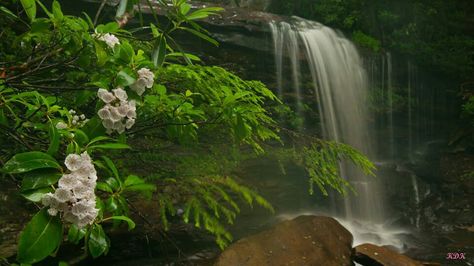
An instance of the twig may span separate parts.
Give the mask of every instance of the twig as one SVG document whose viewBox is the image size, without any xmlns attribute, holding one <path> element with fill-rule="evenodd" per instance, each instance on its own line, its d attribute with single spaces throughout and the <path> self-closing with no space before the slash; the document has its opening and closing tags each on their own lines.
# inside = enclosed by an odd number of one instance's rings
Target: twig
<svg viewBox="0 0 474 266">
<path fill-rule="evenodd" d="M 102 0 L 101 4 L 95 16 L 93 25 L 96 26 L 97 23 L 100 15 L 107 1 L 108 0 Z"/>
</svg>

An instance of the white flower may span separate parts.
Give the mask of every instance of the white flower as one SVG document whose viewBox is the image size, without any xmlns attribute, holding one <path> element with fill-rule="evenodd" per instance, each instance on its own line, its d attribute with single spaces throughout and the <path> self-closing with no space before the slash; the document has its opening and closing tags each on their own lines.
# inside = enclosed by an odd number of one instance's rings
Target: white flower
<svg viewBox="0 0 474 266">
<path fill-rule="evenodd" d="M 91 198 L 91 194 L 94 194 L 94 190 L 90 190 L 92 189 L 88 186 L 85 186 L 83 182 L 80 183 L 72 189 L 73 193 L 76 198 Z"/>
<path fill-rule="evenodd" d="M 93 36 L 97 38 L 97 39 L 105 42 L 110 48 L 114 48 L 115 45 L 120 44 L 120 42 L 118 38 L 114 35 L 109 33 L 102 34 L 98 34 L 96 32 Z"/>
<path fill-rule="evenodd" d="M 70 108 L 69 113 L 73 115 L 74 113 L 75 115 L 76 111 L 72 109 L 71 110 Z"/>
<path fill-rule="evenodd" d="M 84 114 L 81 114 L 80 117 L 80 119 L 85 120 L 86 118 Z"/>
<path fill-rule="evenodd" d="M 45 196 L 44 194 L 41 200 L 43 205 L 48 206 L 50 206 L 55 199 L 54 198 L 54 194 L 50 193 L 46 193 Z"/>
<path fill-rule="evenodd" d="M 112 102 L 112 101 L 116 100 L 116 98 L 113 93 L 110 92 L 102 88 L 100 88 L 97 94 L 98 96 L 103 102 L 108 103 Z"/>
<path fill-rule="evenodd" d="M 143 80 L 142 79 L 138 79 L 135 83 L 130 86 L 131 89 L 133 90 L 140 96 L 144 93 L 145 89 L 145 85 Z"/>
<path fill-rule="evenodd" d="M 77 176 L 74 174 L 65 174 L 59 179 L 58 184 L 60 188 L 69 189 L 69 190 L 76 186 L 78 183 L 78 176 Z"/>
<path fill-rule="evenodd" d="M 120 121 L 123 117 L 119 112 L 117 107 L 110 107 L 109 109 L 111 116 L 110 114 L 110 119 L 115 122 L 116 122 Z"/>
<path fill-rule="evenodd" d="M 130 109 L 130 108 L 129 104 L 125 102 L 121 102 L 120 106 L 118 107 L 117 108 L 118 113 L 123 117 L 125 117 Z"/>
<path fill-rule="evenodd" d="M 72 196 L 72 194 L 70 190 L 69 189 L 59 188 L 55 191 L 54 195 L 57 201 L 61 203 L 63 203 L 71 200 Z"/>
<path fill-rule="evenodd" d="M 67 124 L 61 121 L 57 123 L 56 126 L 57 129 L 66 129 L 68 127 Z"/>
<path fill-rule="evenodd" d="M 126 101 L 128 98 L 128 96 L 125 90 L 121 88 L 117 88 L 112 90 L 116 98 L 120 100 L 121 101 Z"/>
<path fill-rule="evenodd" d="M 88 163 L 92 163 L 92 159 L 91 158 L 88 154 L 87 152 L 83 152 L 80 156 L 81 156 L 81 158 L 83 161 Z"/>
<path fill-rule="evenodd" d="M 110 109 L 110 105 L 107 105 L 105 106 L 98 111 L 98 115 L 101 119 L 105 120 L 103 119 L 109 119 L 111 115 L 110 112 L 109 107 Z"/>
<path fill-rule="evenodd" d="M 82 219 L 90 210 L 91 209 L 95 207 L 95 202 L 93 205 L 89 203 L 92 201 L 81 201 L 79 202 L 78 202 L 72 206 L 71 211 L 73 214 Z"/>
<path fill-rule="evenodd" d="M 124 132 L 125 130 L 125 125 L 121 122 L 116 122 L 118 123 L 114 123 L 114 127 L 116 131 L 120 134 Z"/>
<path fill-rule="evenodd" d="M 70 212 L 65 212 L 63 216 L 63 218 L 64 220 L 73 224 L 76 224 L 77 225 L 79 221 L 79 218 L 72 213 Z M 83 227 L 82 225 L 81 229 Z"/>
<path fill-rule="evenodd" d="M 126 123 L 125 124 L 126 129 L 130 129 L 135 123 L 135 119 L 127 119 Z"/>
<path fill-rule="evenodd" d="M 94 167 L 91 157 L 85 152 L 79 155 L 75 154 L 69 154 L 65 160 L 65 164 L 71 172 L 63 175 L 58 182 L 58 187 L 54 193 L 48 193 L 43 196 L 42 201 L 43 205 L 48 206 L 48 213 L 53 216 L 61 212 L 63 220 L 75 224 L 81 228 L 88 224 L 91 224 L 95 219 L 98 213 L 98 209 L 95 209 L 96 204 L 95 187 L 96 187 L 97 173 Z"/>
<path fill-rule="evenodd" d="M 80 156 L 76 154 L 70 154 L 66 157 L 65 162 L 65 164 L 67 168 L 71 171 L 75 171 L 79 169 L 83 166 L 81 156 Z"/>
<path fill-rule="evenodd" d="M 142 68 L 136 72 L 139 74 L 139 79 L 143 79 L 145 82 L 145 87 L 147 88 L 151 88 L 153 85 L 155 76 L 152 71 L 151 71 L 147 68 Z"/>
<path fill-rule="evenodd" d="M 114 122 L 112 120 L 108 119 L 104 119 L 103 121 L 102 119 L 102 125 L 108 130 L 114 129 L 113 128 Z"/>
<path fill-rule="evenodd" d="M 137 72 L 139 76 L 135 83 L 130 86 L 132 90 L 134 90 L 137 94 L 141 96 L 144 92 L 146 88 L 151 88 L 153 85 L 155 76 L 152 71 L 151 71 L 147 68 L 141 68 L 141 69 L 137 71 Z"/>
<path fill-rule="evenodd" d="M 58 210 L 54 208 L 49 208 L 47 212 L 48 212 L 48 214 L 52 216 L 56 216 L 58 214 Z"/>
</svg>

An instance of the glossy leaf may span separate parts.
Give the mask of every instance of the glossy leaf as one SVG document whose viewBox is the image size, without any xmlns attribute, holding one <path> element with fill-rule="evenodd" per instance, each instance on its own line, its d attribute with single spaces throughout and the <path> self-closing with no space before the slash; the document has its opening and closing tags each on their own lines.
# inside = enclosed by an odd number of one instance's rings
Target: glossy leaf
<svg viewBox="0 0 474 266">
<path fill-rule="evenodd" d="M 60 166 L 54 158 L 49 155 L 45 153 L 39 152 L 33 151 L 35 152 L 28 152 L 17 154 L 10 159 L 10 160 L 6 162 L 1 171 L 12 174 L 23 173 L 31 171 L 36 169 L 49 168 L 55 168 L 59 169 Z"/>
<path fill-rule="evenodd" d="M 135 78 L 134 78 L 126 72 L 122 70 L 117 75 L 117 84 L 120 86 L 128 86 L 132 85 L 135 81 Z"/>
<path fill-rule="evenodd" d="M 83 239 L 86 233 L 86 230 L 83 228 L 79 229 L 76 225 L 72 224 L 69 229 L 68 232 L 68 241 L 74 244 L 78 244 L 81 239 Z"/>
<path fill-rule="evenodd" d="M 30 201 L 35 202 L 40 202 L 44 195 L 48 193 L 53 192 L 53 189 L 50 187 L 44 187 L 42 188 L 34 189 L 21 192 L 21 194 L 22 196 Z"/>
<path fill-rule="evenodd" d="M 58 181 L 62 174 L 56 170 L 50 169 L 39 169 L 25 174 L 22 181 L 21 191 L 24 192 L 29 190 L 41 188 L 48 187 L 54 184 Z"/>
<path fill-rule="evenodd" d="M 112 172 L 114 176 L 118 181 L 119 179 L 119 175 L 118 170 L 115 165 L 111 159 L 105 156 L 102 156 L 102 158 L 106 164 L 107 166 Z"/>
<path fill-rule="evenodd" d="M 105 233 L 101 225 L 94 224 L 91 229 L 90 232 L 88 244 L 89 251 L 93 258 L 96 258 L 102 255 L 107 253 L 109 246 L 109 242 Z"/>
<path fill-rule="evenodd" d="M 118 143 L 103 143 L 105 144 L 100 144 L 89 146 L 89 149 L 93 150 L 94 149 L 130 149 L 130 146 L 126 145 L 128 144 Z"/>
<path fill-rule="evenodd" d="M 10 16 L 14 18 L 18 18 L 15 14 L 5 7 L 4 6 L 0 6 L 0 11 L 1 11 Z"/>
<path fill-rule="evenodd" d="M 62 12 L 61 7 L 58 1 L 54 0 L 52 6 L 52 12 L 54 16 L 54 18 L 58 20 L 62 20 L 64 16 Z"/>
<path fill-rule="evenodd" d="M 51 216 L 47 214 L 47 210 L 43 209 L 36 214 L 21 233 L 18 248 L 17 260 L 21 262 L 30 264 L 38 262 L 42 260 L 54 252 L 58 247 L 61 241 L 63 232 L 63 227 L 61 222 L 59 216 Z"/>
<path fill-rule="evenodd" d="M 59 134 L 58 130 L 55 125 L 51 121 L 49 128 L 50 145 L 49 146 L 47 152 L 49 155 L 54 156 L 57 152 L 59 148 L 60 135 Z"/>
<path fill-rule="evenodd" d="M 159 67 L 163 64 L 166 54 L 166 38 L 162 35 L 156 42 L 152 56 L 152 60 L 154 64 L 155 67 Z"/>
<path fill-rule="evenodd" d="M 36 5 L 35 0 L 20 0 L 21 4 L 31 22 L 32 21 L 35 19 L 36 15 Z"/>
<path fill-rule="evenodd" d="M 134 221 L 129 218 L 130 217 L 122 216 L 111 216 L 113 217 L 109 217 L 108 219 L 119 220 L 127 222 L 128 226 L 129 231 L 130 230 L 134 229 L 136 225 L 135 225 Z"/>
</svg>

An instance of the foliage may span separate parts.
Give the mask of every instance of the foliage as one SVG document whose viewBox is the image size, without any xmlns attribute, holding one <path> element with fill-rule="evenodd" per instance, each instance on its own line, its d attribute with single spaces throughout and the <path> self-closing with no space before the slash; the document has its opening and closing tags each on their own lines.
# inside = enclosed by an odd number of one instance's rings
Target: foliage
<svg viewBox="0 0 474 266">
<path fill-rule="evenodd" d="M 379 52 L 380 50 L 380 41 L 372 37 L 367 35 L 360 31 L 355 31 L 352 36 L 353 41 L 363 47 L 368 48 L 373 51 L 375 52 Z"/>
<path fill-rule="evenodd" d="M 65 233 L 69 243 L 83 246 L 84 256 L 98 257 L 107 254 L 111 245 L 107 229 L 126 225 L 130 231 L 137 225 L 130 217 L 132 207 L 130 200 L 141 197 L 156 201 L 164 230 L 169 229 L 170 217 L 175 215 L 215 235 L 217 243 L 223 249 L 232 239 L 223 223 L 232 224 L 240 210 L 239 200 L 251 206 L 255 204 L 273 211 L 272 206 L 255 191 L 235 181 L 224 166 L 215 164 L 217 158 L 233 161 L 241 151 L 251 150 L 249 157 L 264 154 L 266 144 L 282 144 L 280 132 L 270 112 L 282 103 L 261 82 L 245 81 L 221 68 L 193 65 L 201 59 L 184 51 L 173 37 L 176 30 L 191 34 L 218 45 L 196 21 L 217 13 L 221 8 L 209 7 L 195 10 L 184 0 L 160 1 L 156 3 L 120 0 L 116 8 L 116 21 L 99 24 L 102 7 L 98 9 L 93 21 L 90 15 L 73 16 L 64 14 L 59 2 L 53 1 L 50 7 L 37 0 L 21 0 L 0 5 L 2 30 L 0 44 L 0 130 L 5 137 L 0 140 L 2 175 L 9 176 L 18 182 L 20 194 L 40 208 L 21 234 L 17 260 L 21 263 L 35 263 L 57 253 Z M 75 168 L 73 159 L 91 156 L 93 164 L 91 172 L 97 173 L 94 197 L 96 213 L 92 222 L 84 226 L 75 222 L 67 222 L 63 214 L 40 207 L 48 196 L 61 190 L 61 183 Z M 302 154 L 295 154 L 294 159 L 308 169 L 311 184 L 316 183 L 324 193 L 326 185 L 343 193 L 347 185 L 337 172 L 337 162 L 348 158 L 368 173 L 373 167 L 360 153 L 343 145 L 312 139 Z M 141 176 L 134 173 L 138 165 L 127 165 L 127 156 L 144 153 L 155 146 L 166 145 L 177 150 L 151 158 L 147 163 L 153 167 Z M 215 171 L 206 167 L 193 167 L 202 159 L 200 151 L 219 150 L 207 156 L 208 162 L 214 160 Z M 146 7 L 151 10 L 154 22 L 145 25 L 141 10 Z M 164 11 L 169 23 L 164 26 L 155 10 L 157 6 Z M 141 27 L 127 28 L 127 24 L 137 14 Z M 180 153 L 184 148 L 195 157 L 185 160 Z M 123 116 L 133 123 L 122 125 Z M 160 161 L 167 161 L 170 166 L 160 165 Z M 62 207 L 69 208 L 69 202 Z"/>
<path fill-rule="evenodd" d="M 405 0 L 401 1 L 335 0 L 298 0 L 292 1 L 276 0 L 271 3 L 269 10 L 276 13 L 288 15 L 295 15 L 319 21 L 330 26 L 338 28 L 352 35 L 354 41 L 359 44 L 373 49 L 377 40 L 380 44 L 381 50 L 390 50 L 396 53 L 410 56 L 421 65 L 450 76 L 465 80 L 469 79 L 473 71 L 474 63 L 471 56 L 465 56 L 471 54 L 473 49 L 472 30 L 470 19 L 473 2 L 468 0 L 456 1 L 444 1 L 440 0 L 428 1 L 411 1 Z"/>
</svg>

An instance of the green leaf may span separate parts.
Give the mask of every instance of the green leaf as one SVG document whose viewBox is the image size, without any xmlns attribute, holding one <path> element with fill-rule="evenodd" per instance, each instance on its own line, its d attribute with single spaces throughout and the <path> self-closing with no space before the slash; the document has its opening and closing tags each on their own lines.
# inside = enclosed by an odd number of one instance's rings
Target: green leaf
<svg viewBox="0 0 474 266">
<path fill-rule="evenodd" d="M 111 159 L 105 156 L 102 156 L 102 158 L 108 167 L 112 172 L 114 174 L 115 178 L 119 180 L 119 174 L 117 169 L 115 165 Z"/>
<path fill-rule="evenodd" d="M 187 15 L 191 8 L 191 5 L 186 3 L 182 3 L 184 4 L 180 5 L 180 11 L 182 15 Z"/>
<path fill-rule="evenodd" d="M 98 65 L 100 66 L 104 65 L 108 58 L 107 52 L 105 50 L 102 46 L 102 44 L 98 42 L 95 43 L 95 48 L 97 59 Z"/>
<path fill-rule="evenodd" d="M 118 6 L 116 14 L 116 17 L 119 18 L 123 16 L 126 10 L 127 6 L 127 4 L 128 0 L 120 0 L 119 6 Z"/>
<path fill-rule="evenodd" d="M 93 116 L 89 121 L 82 129 L 89 138 L 93 138 L 93 140 L 101 137 L 105 135 L 105 129 L 102 125 L 102 123 L 99 117 L 97 116 Z M 94 143 L 92 140 L 88 145 Z"/>
<path fill-rule="evenodd" d="M 106 183 L 102 182 L 97 182 L 96 187 L 99 190 L 110 193 L 112 194 L 113 192 L 112 188 Z"/>
<path fill-rule="evenodd" d="M 129 148 L 131 147 L 126 144 L 120 143 L 103 143 L 105 144 L 100 144 L 89 146 L 88 150 L 89 149 L 93 150 L 96 149 L 131 149 Z"/>
<path fill-rule="evenodd" d="M 23 178 L 21 188 L 21 192 L 25 192 L 29 190 L 41 188 L 48 187 L 54 184 L 58 181 L 61 176 L 61 173 L 55 170 L 51 169 L 39 169 L 34 171 L 26 173 Z"/>
<path fill-rule="evenodd" d="M 69 229 L 68 232 L 68 241 L 74 244 L 78 244 L 81 239 L 85 237 L 86 231 L 84 228 L 79 229 L 76 225 L 72 224 Z"/>
<path fill-rule="evenodd" d="M 54 0 L 52 6 L 52 11 L 55 19 L 60 20 L 62 20 L 64 16 L 61 10 L 61 7 L 58 1 Z"/>
<path fill-rule="evenodd" d="M 90 232 L 88 245 L 89 251 L 93 258 L 96 258 L 103 254 L 106 254 L 109 248 L 108 240 L 106 235 L 101 225 L 94 224 L 91 229 Z"/>
<path fill-rule="evenodd" d="M 36 169 L 49 168 L 55 168 L 60 169 L 61 167 L 54 158 L 49 155 L 45 153 L 39 152 L 33 151 L 35 152 L 27 152 L 14 155 L 10 160 L 6 162 L 1 171 L 12 174 L 23 173 L 31 171 Z"/>
<path fill-rule="evenodd" d="M 124 191 L 125 190 L 130 191 L 138 191 L 143 192 L 147 195 L 145 196 L 150 196 L 149 192 L 150 193 L 156 190 L 156 186 L 152 184 L 148 184 L 144 183 L 145 184 L 138 184 L 125 187 Z"/>
<path fill-rule="evenodd" d="M 106 219 L 121 220 L 127 222 L 128 226 L 128 229 L 131 230 L 135 228 L 135 224 L 129 217 L 123 216 L 113 216 Z"/>
<path fill-rule="evenodd" d="M 159 67 L 163 64 L 166 54 L 166 38 L 162 35 L 157 41 L 155 44 L 154 50 L 152 56 L 152 60 L 154 64 L 155 67 Z"/>
<path fill-rule="evenodd" d="M 124 71 L 122 69 L 117 75 L 117 85 L 125 87 L 125 86 L 129 86 L 133 84 L 135 82 L 135 78 L 134 78 Z"/>
<path fill-rule="evenodd" d="M 140 184 L 144 184 L 145 182 L 144 180 L 139 177 L 135 175 L 130 175 L 125 179 L 124 184 L 124 186 L 130 186 Z"/>
<path fill-rule="evenodd" d="M 208 7 L 210 8 L 206 8 L 200 9 L 190 14 L 185 18 L 188 20 L 194 20 L 206 18 L 211 15 L 215 15 L 216 13 L 214 12 L 219 12 L 225 9 L 218 7 Z"/>
<path fill-rule="evenodd" d="M 186 31 L 187 31 L 200 38 L 205 40 L 210 43 L 216 46 L 219 46 L 219 43 L 215 40 L 209 36 L 205 34 L 190 28 L 184 27 L 179 28 Z"/>
<path fill-rule="evenodd" d="M 23 7 L 27 15 L 30 20 L 31 21 L 33 21 L 35 19 L 36 15 L 36 5 L 35 0 L 20 0 Z"/>
<path fill-rule="evenodd" d="M 123 41 L 120 46 L 119 54 L 120 58 L 121 59 L 128 64 L 129 63 L 130 63 L 134 55 L 135 55 L 133 47 L 126 41 Z"/>
<path fill-rule="evenodd" d="M 55 16 L 50 12 L 49 11 L 46 7 L 42 2 L 41 0 L 36 0 L 36 2 L 48 16 L 51 19 Z"/>
<path fill-rule="evenodd" d="M 0 11 L 1 11 L 7 14 L 8 15 L 13 17 L 14 18 L 18 18 L 15 14 L 5 7 L 4 6 L 0 6 Z"/>
<path fill-rule="evenodd" d="M 110 188 L 114 191 L 118 191 L 119 187 L 120 189 L 120 185 L 117 180 L 118 179 L 112 178 L 114 177 L 110 177 L 105 180 L 105 183 L 109 185 Z"/>
<path fill-rule="evenodd" d="M 23 263 L 28 263 L 30 264 L 38 262 L 42 260 L 55 251 L 58 247 L 62 239 L 63 229 L 59 216 L 51 216 L 47 214 L 47 210 L 43 209 L 36 214 L 21 233 L 18 248 L 17 260 Z"/>
<path fill-rule="evenodd" d="M 77 143 L 81 145 L 81 146 L 84 145 L 89 142 L 89 138 L 85 132 L 80 129 L 74 129 L 73 131 L 75 135 L 75 139 Z"/>
<path fill-rule="evenodd" d="M 105 202 L 105 204 L 104 202 L 107 211 L 112 212 L 116 211 L 118 208 L 118 206 L 114 197 L 112 196 L 108 198 Z"/>
<path fill-rule="evenodd" d="M 53 123 L 52 120 L 49 127 L 50 144 L 48 148 L 47 153 L 52 156 L 54 156 L 57 152 L 59 148 L 59 144 L 60 136 L 56 127 Z"/>
<path fill-rule="evenodd" d="M 21 192 L 21 195 L 30 201 L 35 202 L 40 202 L 44 195 L 48 193 L 53 192 L 53 189 L 50 187 L 45 187 L 37 189 L 36 189 L 24 191 L 25 192 Z"/>
<path fill-rule="evenodd" d="M 112 138 L 105 136 L 99 136 L 94 138 L 89 142 L 88 146 L 94 143 L 99 142 L 105 140 L 111 140 Z"/>
<path fill-rule="evenodd" d="M 116 22 L 110 22 L 104 25 L 99 25 L 96 27 L 96 31 L 99 33 L 113 33 L 117 32 L 120 28 L 119 24 Z"/>
</svg>

